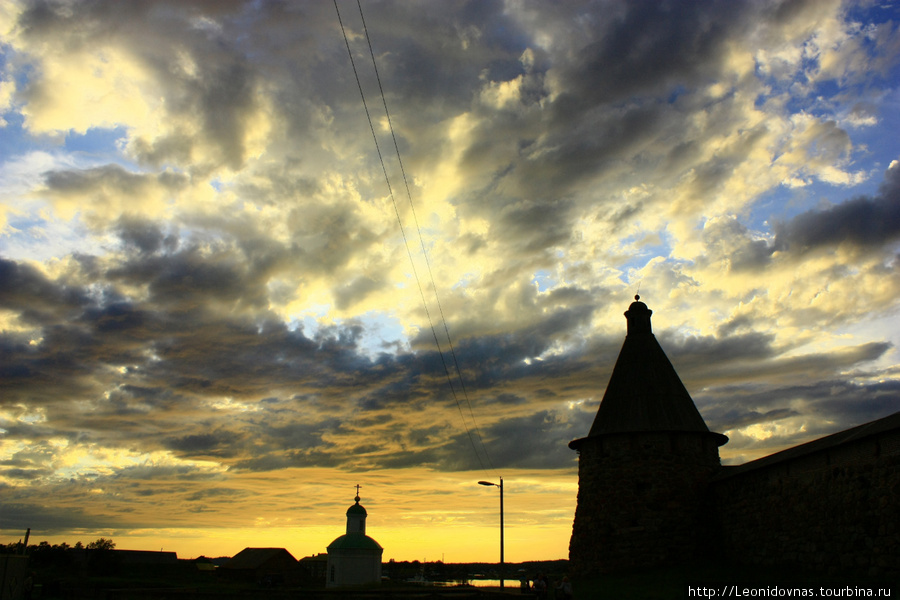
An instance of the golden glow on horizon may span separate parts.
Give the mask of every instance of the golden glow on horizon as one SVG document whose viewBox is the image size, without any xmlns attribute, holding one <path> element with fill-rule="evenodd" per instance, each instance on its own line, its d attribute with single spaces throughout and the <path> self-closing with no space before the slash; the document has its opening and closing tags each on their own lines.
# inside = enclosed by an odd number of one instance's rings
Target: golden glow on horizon
<svg viewBox="0 0 900 600">
<path fill-rule="evenodd" d="M 252 475 L 227 482 L 229 488 L 247 486 L 237 502 L 226 502 L 218 508 L 193 511 L 193 519 L 180 527 L 125 530 L 100 529 L 63 536 L 46 536 L 35 526 L 32 540 L 59 543 L 89 542 L 98 537 L 113 538 L 120 549 L 177 551 L 179 558 L 232 556 L 245 547 L 285 547 L 297 558 L 326 551 L 327 544 L 346 531 L 346 511 L 353 499 L 336 497 L 337 485 L 306 483 L 302 496 L 260 499 L 278 481 L 295 478 L 308 483 L 329 475 L 327 471 L 294 470 L 288 478 L 283 474 L 267 476 Z M 499 493 L 477 486 L 478 474 L 442 474 L 407 470 L 357 476 L 344 474 L 342 480 L 362 482 L 361 503 L 368 510 L 367 533 L 385 548 L 384 560 L 440 560 L 442 554 L 446 562 L 499 561 Z M 504 479 L 506 560 L 512 562 L 566 558 L 578 481 L 560 485 L 558 473 L 545 477 L 512 473 Z M 94 487 L 86 491 L 92 495 L 104 496 L 115 506 L 116 491 Z M 252 524 L 242 525 L 236 514 L 253 515 Z M 151 504 L 140 512 L 161 510 L 152 506 L 157 495 L 145 496 Z M 163 489 L 175 490 L 163 481 L 155 483 Z M 340 486 L 354 493 L 352 484 Z M 371 479 L 381 482 L 371 486 Z"/>
</svg>

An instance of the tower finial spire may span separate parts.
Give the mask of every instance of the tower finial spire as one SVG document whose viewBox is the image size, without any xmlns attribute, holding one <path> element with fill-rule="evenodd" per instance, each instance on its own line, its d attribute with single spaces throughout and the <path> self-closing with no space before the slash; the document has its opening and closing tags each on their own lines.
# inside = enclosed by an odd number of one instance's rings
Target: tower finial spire
<svg viewBox="0 0 900 600">
<path fill-rule="evenodd" d="M 640 294 L 634 295 L 635 301 L 629 306 L 629 310 L 624 313 L 627 320 L 627 335 L 641 334 L 652 334 L 651 322 L 650 319 L 652 312 L 644 303 L 640 301 Z"/>
<path fill-rule="evenodd" d="M 360 497 L 359 491 L 361 486 L 358 483 L 356 486 L 356 495 L 354 499 L 355 499 L 356 503 L 359 503 L 361 498 Z"/>
</svg>

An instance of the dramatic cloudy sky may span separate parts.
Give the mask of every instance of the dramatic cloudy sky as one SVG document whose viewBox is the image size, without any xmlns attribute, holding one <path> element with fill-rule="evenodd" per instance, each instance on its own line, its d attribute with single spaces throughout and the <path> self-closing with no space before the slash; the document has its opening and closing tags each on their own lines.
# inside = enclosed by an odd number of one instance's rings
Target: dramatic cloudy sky
<svg viewBox="0 0 900 600">
<path fill-rule="evenodd" d="M 729 435 L 722 462 L 735 464 L 900 410 L 900 8 L 890 3 L 817 0 L 363 2 L 368 39 L 355 0 L 338 1 L 353 64 L 332 2 L 134 0 L 0 1 L 0 540 L 14 542 L 31 526 L 34 540 L 71 543 L 111 536 L 121 547 L 176 550 L 181 557 L 234 554 L 245 546 L 284 546 L 298 557 L 320 552 L 344 530 L 344 513 L 360 483 L 372 534 L 394 559 L 496 560 L 499 493 L 475 482 L 505 479 L 507 560 L 565 558 L 575 504 L 577 455 L 565 445 L 588 432 L 625 333 L 624 311 L 637 291 L 654 312 L 653 328 L 712 430 Z M 379 91 L 368 43 L 374 51 L 389 118 Z"/>
</svg>

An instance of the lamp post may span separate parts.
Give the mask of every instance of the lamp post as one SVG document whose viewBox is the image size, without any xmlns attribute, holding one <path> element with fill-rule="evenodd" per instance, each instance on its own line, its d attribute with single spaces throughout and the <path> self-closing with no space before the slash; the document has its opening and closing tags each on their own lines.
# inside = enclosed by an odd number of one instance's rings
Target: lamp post
<svg viewBox="0 0 900 600">
<path fill-rule="evenodd" d="M 499 487 L 500 493 L 500 587 L 504 589 L 504 575 L 505 571 L 504 556 L 504 517 L 503 494 L 503 481 L 501 476 L 499 484 L 487 481 L 479 481 L 478 484 L 486 486 L 494 486 Z"/>
</svg>

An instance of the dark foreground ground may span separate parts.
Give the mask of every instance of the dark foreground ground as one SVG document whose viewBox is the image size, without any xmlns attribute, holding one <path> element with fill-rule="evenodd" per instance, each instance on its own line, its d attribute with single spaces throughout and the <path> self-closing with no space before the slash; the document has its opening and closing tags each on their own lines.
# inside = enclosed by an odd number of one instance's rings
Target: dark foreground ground
<svg viewBox="0 0 900 600">
<path fill-rule="evenodd" d="M 371 600 L 392 599 L 396 600 L 534 598 L 534 592 L 520 589 L 520 579 L 532 580 L 539 574 L 545 575 L 550 585 L 546 599 L 562 598 L 556 594 L 554 584 L 568 574 L 568 561 L 554 561 L 506 564 L 505 569 L 506 588 L 438 587 L 409 583 L 408 579 L 444 580 L 452 583 L 470 581 L 476 576 L 494 580 L 500 573 L 498 565 L 480 563 L 456 564 L 406 562 L 384 564 L 384 572 L 393 578 L 375 586 L 349 589 L 325 589 L 324 583 L 314 580 L 285 582 L 277 581 L 233 581 L 222 578 L 216 571 L 199 569 L 195 561 L 180 560 L 177 564 L 160 568 L 146 565 L 123 566 L 102 573 L 58 564 L 29 569 L 35 584 L 30 595 L 11 596 L 0 593 L 1 599 L 40 598 L 51 600 L 99 599 L 104 600 L 254 600 L 259 599 L 282 600 Z M 735 567 L 724 565 L 698 564 L 686 567 L 646 570 L 572 581 L 576 600 L 698 598 L 831 598 L 900 597 L 896 582 L 875 578 L 810 573 L 800 566 L 788 569 Z"/>
<path fill-rule="evenodd" d="M 884 578 L 842 574 L 828 575 L 804 569 L 802 565 L 791 567 L 754 567 L 714 564 L 696 564 L 688 566 L 621 573 L 588 580 L 575 581 L 575 598 L 581 600 L 632 599 L 636 600 L 696 598 L 833 598 L 900 597 L 900 589 L 895 581 Z"/>
</svg>

